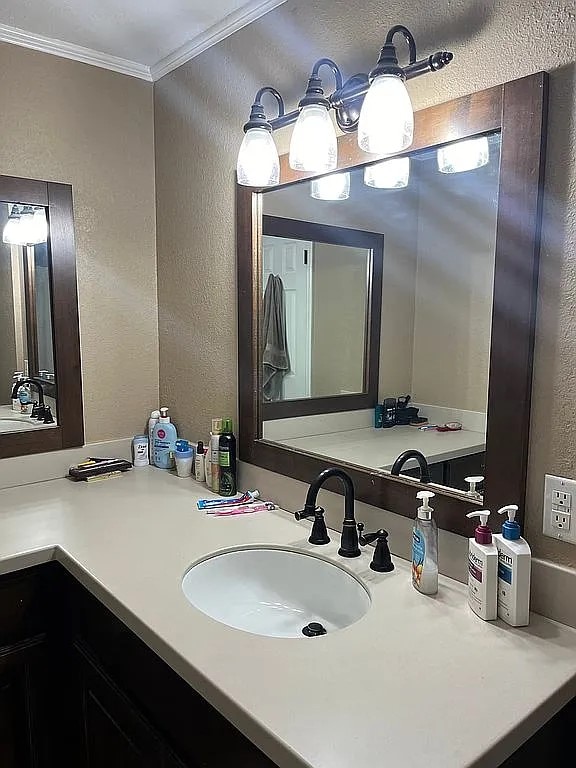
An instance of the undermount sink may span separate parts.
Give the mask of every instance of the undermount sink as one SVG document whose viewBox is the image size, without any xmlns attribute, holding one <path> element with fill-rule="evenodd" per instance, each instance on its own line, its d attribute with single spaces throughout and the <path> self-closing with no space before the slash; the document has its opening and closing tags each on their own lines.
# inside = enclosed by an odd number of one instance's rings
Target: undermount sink
<svg viewBox="0 0 576 768">
<path fill-rule="evenodd" d="M 268 547 L 247 547 L 214 554 L 192 566 L 184 575 L 182 589 L 188 601 L 195 607 L 215 620 L 240 630 L 269 637 L 302 638 L 308 635 L 329 633 L 348 626 L 359 620 L 369 609 L 371 601 L 368 591 L 354 575 L 331 561 L 309 553 L 288 549 Z"/>
</svg>

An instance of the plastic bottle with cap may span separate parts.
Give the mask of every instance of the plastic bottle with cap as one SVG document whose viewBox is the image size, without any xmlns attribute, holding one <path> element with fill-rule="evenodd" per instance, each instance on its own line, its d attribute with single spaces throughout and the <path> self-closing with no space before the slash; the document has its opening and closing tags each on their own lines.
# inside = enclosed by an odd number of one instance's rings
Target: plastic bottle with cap
<svg viewBox="0 0 576 768">
<path fill-rule="evenodd" d="M 521 529 L 519 523 L 514 519 L 518 510 L 518 505 L 507 505 L 498 510 L 498 514 L 507 514 L 507 519 L 503 524 L 501 534 L 494 534 L 494 543 L 498 552 L 498 581 L 497 610 L 498 616 L 512 626 L 518 627 L 528 625 L 529 618 L 531 564 L 531 550 L 526 540 L 521 537 Z"/>
<path fill-rule="evenodd" d="M 168 408 L 162 407 L 160 410 L 160 417 L 153 431 L 153 461 L 155 466 L 162 469 L 172 469 L 174 466 L 174 454 L 176 446 L 177 434 L 176 428 L 171 422 L 168 412 Z"/>
<path fill-rule="evenodd" d="M 468 603 L 473 612 L 484 620 L 495 620 L 497 616 L 498 551 L 493 541 L 492 531 L 487 524 L 490 510 L 481 510 L 468 513 L 467 518 L 480 518 L 480 524 L 476 527 L 474 537 L 469 539 L 468 573 Z"/>
<path fill-rule="evenodd" d="M 477 490 L 477 486 L 484 481 L 484 476 L 478 476 L 471 476 L 465 477 L 465 482 L 469 484 L 469 488 L 465 495 L 480 500 L 483 498 L 481 493 Z"/>
<path fill-rule="evenodd" d="M 436 594 L 438 590 L 438 532 L 436 523 L 432 516 L 433 509 L 429 505 L 429 500 L 436 495 L 430 491 L 421 491 L 416 494 L 418 499 L 422 500 L 422 504 L 418 509 L 412 536 L 412 583 L 415 589 L 424 594 L 431 595 Z"/>
<path fill-rule="evenodd" d="M 177 473 L 178 477 L 190 477 L 192 473 L 192 469 L 194 461 L 194 450 L 187 439 L 178 439 L 175 444 L 176 450 L 174 455 Z"/>
</svg>

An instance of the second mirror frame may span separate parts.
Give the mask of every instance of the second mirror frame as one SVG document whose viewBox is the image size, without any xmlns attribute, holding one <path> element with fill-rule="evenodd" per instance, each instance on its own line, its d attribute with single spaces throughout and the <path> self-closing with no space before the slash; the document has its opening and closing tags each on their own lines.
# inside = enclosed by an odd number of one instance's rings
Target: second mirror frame
<svg viewBox="0 0 576 768">
<path fill-rule="evenodd" d="M 464 516 L 471 508 L 483 506 L 492 510 L 509 503 L 519 504 L 519 521 L 523 520 L 528 453 L 531 389 L 546 138 L 548 76 L 543 71 L 415 112 L 414 142 L 406 153 L 496 131 L 502 133 L 498 202 L 486 444 L 486 477 L 483 503 L 457 492 L 434 485 L 437 501 L 435 515 L 440 528 L 471 536 L 474 525 Z M 308 483 L 331 463 L 330 459 L 304 453 L 262 439 L 261 368 L 259 362 L 262 292 L 261 249 L 262 229 L 262 190 L 236 185 L 238 307 L 239 407 L 239 458 L 243 461 Z M 340 464 L 352 475 L 358 500 L 409 517 L 414 517 L 416 491 L 422 487 L 417 481 L 360 468 L 354 465 Z M 379 160 L 359 150 L 355 133 L 338 137 L 339 171 Z M 289 168 L 287 155 L 281 156 L 281 185 L 313 177 Z M 340 493 L 337 483 L 329 489 Z"/>
</svg>

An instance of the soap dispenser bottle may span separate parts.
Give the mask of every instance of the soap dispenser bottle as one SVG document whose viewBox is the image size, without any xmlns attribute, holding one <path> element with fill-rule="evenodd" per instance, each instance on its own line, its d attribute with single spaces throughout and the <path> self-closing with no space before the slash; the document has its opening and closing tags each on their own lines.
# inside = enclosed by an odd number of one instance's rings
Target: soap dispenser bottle
<svg viewBox="0 0 576 768">
<path fill-rule="evenodd" d="M 503 524 L 502 533 L 494 535 L 494 542 L 498 552 L 498 581 L 497 612 L 499 617 L 512 626 L 516 627 L 529 625 L 530 586 L 531 572 L 531 550 L 526 540 L 521 537 L 520 524 L 514 519 L 518 509 L 518 505 L 507 505 L 498 510 L 499 514 L 507 514 L 508 518 Z"/>
<path fill-rule="evenodd" d="M 435 494 L 429 491 L 421 491 L 416 494 L 418 499 L 422 500 L 422 504 L 418 509 L 412 536 L 412 583 L 415 589 L 424 594 L 432 595 L 438 593 L 438 532 L 436 523 L 432 516 L 433 509 L 429 505 L 429 499 L 433 498 Z"/>
<path fill-rule="evenodd" d="M 475 530 L 475 536 L 469 539 L 469 551 L 468 600 L 470 608 L 482 619 L 488 621 L 497 619 L 498 551 L 492 539 L 492 532 L 486 523 L 490 514 L 489 509 L 467 513 L 468 518 L 480 517 L 480 523 Z"/>
</svg>

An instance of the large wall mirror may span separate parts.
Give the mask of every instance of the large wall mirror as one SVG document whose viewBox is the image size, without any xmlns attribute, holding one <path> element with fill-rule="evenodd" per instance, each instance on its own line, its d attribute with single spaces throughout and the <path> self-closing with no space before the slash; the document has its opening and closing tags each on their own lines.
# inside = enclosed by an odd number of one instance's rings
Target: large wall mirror
<svg viewBox="0 0 576 768">
<path fill-rule="evenodd" d="M 432 489 L 443 498 L 436 505 L 442 526 L 460 533 L 470 532 L 464 513 L 474 505 L 524 504 L 546 117 L 546 75 L 541 73 L 416 113 L 415 141 L 409 152 L 392 160 L 365 155 L 355 146 L 355 134 L 339 138 L 339 171 L 317 179 L 290 170 L 285 156 L 281 159 L 281 185 L 261 191 L 238 186 L 239 363 L 241 459 L 308 482 L 326 465 L 340 465 L 351 471 L 360 499 L 411 516 L 421 468 L 408 462 L 399 470 L 393 463 L 405 450 L 417 450 L 427 458 Z M 481 475 L 486 481 L 473 496 L 466 478 Z"/>
<path fill-rule="evenodd" d="M 0 324 L 3 342 L 0 354 L 0 457 L 34 453 L 81 445 L 83 441 L 83 425 L 72 201 L 72 190 L 66 185 L 0 176 Z"/>
</svg>

